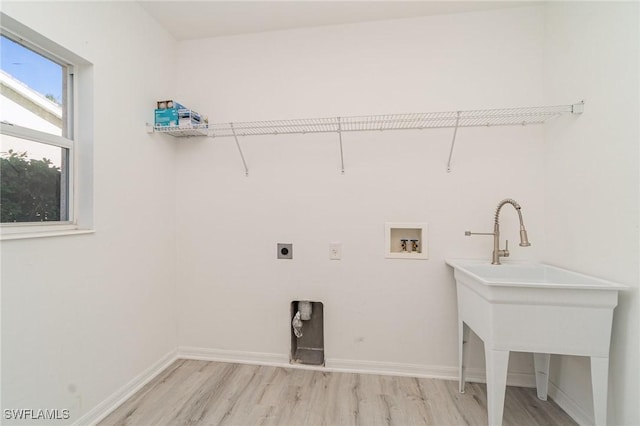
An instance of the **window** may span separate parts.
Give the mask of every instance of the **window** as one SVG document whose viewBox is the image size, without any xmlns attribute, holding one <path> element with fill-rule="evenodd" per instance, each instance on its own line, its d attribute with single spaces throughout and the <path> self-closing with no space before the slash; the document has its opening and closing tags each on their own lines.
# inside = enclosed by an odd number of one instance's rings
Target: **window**
<svg viewBox="0 0 640 426">
<path fill-rule="evenodd" d="M 91 72 L 87 62 L 3 14 L 0 38 L 0 218 L 3 236 L 27 232 L 42 232 L 54 229 L 79 229 L 80 205 L 91 214 L 86 201 L 80 204 L 77 198 L 83 195 L 90 197 L 92 183 L 91 172 L 91 151 L 90 147 L 91 131 L 87 125 L 79 126 L 75 105 L 77 100 L 85 100 L 86 115 L 91 113 L 89 94 L 76 94 L 78 71 L 84 70 L 84 76 Z M 91 220 L 85 215 L 83 228 L 91 227 Z M 82 144 L 78 142 L 77 133 L 83 133 Z M 83 178 L 83 185 L 79 185 L 78 174 Z M 84 164 L 78 164 L 79 157 L 85 159 Z M 84 149 L 81 156 L 77 152 Z"/>
</svg>

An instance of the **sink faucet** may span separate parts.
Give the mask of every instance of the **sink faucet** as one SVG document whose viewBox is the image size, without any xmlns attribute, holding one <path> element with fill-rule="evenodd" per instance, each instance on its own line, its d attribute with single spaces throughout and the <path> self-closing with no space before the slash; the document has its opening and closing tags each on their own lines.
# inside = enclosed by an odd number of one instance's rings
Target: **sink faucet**
<svg viewBox="0 0 640 426">
<path fill-rule="evenodd" d="M 504 251 L 499 248 L 500 243 L 499 239 L 500 235 L 499 224 L 499 217 L 502 207 L 507 204 L 512 205 L 518 213 L 520 225 L 520 246 L 527 247 L 531 245 L 528 240 L 527 232 L 523 223 L 523 220 L 521 212 L 521 207 L 514 199 L 503 199 L 498 205 L 495 213 L 494 226 L 494 233 L 473 233 L 469 231 L 465 231 L 465 236 L 478 235 L 491 235 L 494 237 L 494 241 L 492 257 L 492 264 L 496 265 L 500 265 L 500 257 L 509 257 L 508 244 L 508 240 L 506 240 L 506 245 Z"/>
</svg>

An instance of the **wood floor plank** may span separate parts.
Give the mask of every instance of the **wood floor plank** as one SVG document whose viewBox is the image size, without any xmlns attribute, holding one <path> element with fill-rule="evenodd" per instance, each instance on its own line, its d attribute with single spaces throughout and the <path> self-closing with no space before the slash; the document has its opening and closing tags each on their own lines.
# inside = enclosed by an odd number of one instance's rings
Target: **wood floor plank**
<svg viewBox="0 0 640 426">
<path fill-rule="evenodd" d="M 105 418 L 99 426 L 146 425 L 294 426 L 298 425 L 339 426 L 362 426 L 393 425 L 410 426 L 487 425 L 486 385 L 468 382 L 464 395 L 458 392 L 456 381 L 365 374 L 337 373 L 324 371 L 189 360 L 178 360 Z M 577 424 L 552 401 L 538 401 L 534 389 L 508 387 L 506 392 L 504 426 L 571 425 Z"/>
</svg>

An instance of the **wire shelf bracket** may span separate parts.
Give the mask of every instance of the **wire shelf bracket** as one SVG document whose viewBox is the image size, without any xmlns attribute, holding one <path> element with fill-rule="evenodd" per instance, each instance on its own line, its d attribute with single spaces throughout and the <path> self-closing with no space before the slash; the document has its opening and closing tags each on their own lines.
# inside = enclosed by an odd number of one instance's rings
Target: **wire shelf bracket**
<svg viewBox="0 0 640 426">
<path fill-rule="evenodd" d="M 343 150 L 342 133 L 341 121 L 340 117 L 337 117 L 338 132 L 339 138 L 340 155 L 341 165 L 341 173 L 343 174 L 345 173 L 344 162 Z"/>
<path fill-rule="evenodd" d="M 461 112 L 459 110 L 456 115 L 456 120 L 452 139 L 447 166 L 447 172 L 450 173 L 451 169 L 451 163 L 455 142 L 458 128 L 460 116 Z"/>
<path fill-rule="evenodd" d="M 148 133 L 163 133 L 178 137 L 234 137 L 247 177 L 249 170 L 239 140 L 239 136 L 251 136 L 320 133 L 338 133 L 340 150 L 341 174 L 345 171 L 342 135 L 346 132 L 379 131 L 388 130 L 417 130 L 437 128 L 450 128 L 454 129 L 447 164 L 447 172 L 451 171 L 454 150 L 458 129 L 464 127 L 482 127 L 542 124 L 553 118 L 566 114 L 578 115 L 584 113 L 584 100 L 575 104 L 550 106 L 458 111 L 357 116 L 245 122 L 205 124 L 186 129 L 178 127 L 147 126 Z"/>
<path fill-rule="evenodd" d="M 229 123 L 231 129 L 233 134 L 234 139 L 244 167 L 245 172 L 245 176 L 248 177 L 249 173 L 248 167 L 241 147 L 234 127 L 233 123 Z"/>
</svg>

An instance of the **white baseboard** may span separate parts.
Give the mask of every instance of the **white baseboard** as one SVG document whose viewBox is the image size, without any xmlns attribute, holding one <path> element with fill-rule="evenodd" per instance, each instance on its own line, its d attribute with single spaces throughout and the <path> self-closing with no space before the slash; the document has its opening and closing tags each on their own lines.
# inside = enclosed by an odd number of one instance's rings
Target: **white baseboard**
<svg viewBox="0 0 640 426">
<path fill-rule="evenodd" d="M 552 382 L 549 382 L 548 394 L 551 399 L 581 426 L 593 426 L 595 422 L 593 414 L 587 412 L 572 398 L 565 393 Z"/>
<path fill-rule="evenodd" d="M 290 364 L 288 355 L 282 354 L 224 350 L 208 348 L 186 347 L 178 347 L 177 358 L 236 363 L 260 365 L 277 366 L 281 367 L 340 372 L 389 375 L 429 378 L 449 380 L 458 380 L 458 371 L 456 367 L 434 366 L 415 364 L 398 363 L 327 358 L 324 367 L 294 364 Z M 509 373 L 508 380 L 508 386 L 535 387 L 535 378 L 533 374 L 521 373 Z M 470 368 L 467 372 L 467 381 L 485 383 L 484 370 Z"/>
<path fill-rule="evenodd" d="M 72 424 L 74 426 L 94 425 L 98 423 L 119 406 L 174 362 L 178 359 L 176 350 L 172 350 L 121 388 L 86 413 Z"/>
<path fill-rule="evenodd" d="M 535 380 L 535 376 L 533 373 L 513 372 L 508 372 L 507 381 L 507 385 L 511 386 L 532 388 L 536 388 Z M 466 381 L 471 382 L 486 383 L 486 373 L 485 369 L 475 368 L 468 368 L 466 374 Z M 457 368 L 456 373 L 455 380 L 457 380 Z"/>
<path fill-rule="evenodd" d="M 457 367 L 430 366 L 417 364 L 393 363 L 389 362 L 369 361 L 328 358 L 327 358 L 326 361 L 326 369 L 330 371 L 367 374 L 389 375 L 440 379 L 453 380 L 457 380 Z"/>
<path fill-rule="evenodd" d="M 289 359 L 287 355 L 270 353 L 266 353 L 242 351 L 235 351 L 219 349 L 191 347 L 178 347 L 177 352 L 177 357 L 181 359 L 189 359 L 209 361 L 262 365 L 275 366 L 288 366 Z"/>
</svg>

